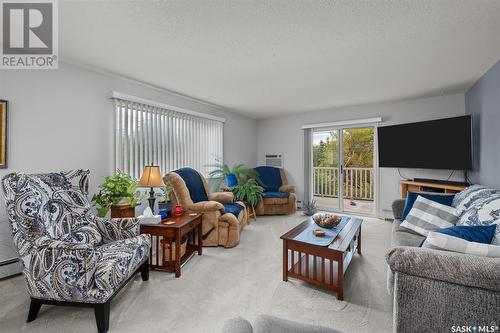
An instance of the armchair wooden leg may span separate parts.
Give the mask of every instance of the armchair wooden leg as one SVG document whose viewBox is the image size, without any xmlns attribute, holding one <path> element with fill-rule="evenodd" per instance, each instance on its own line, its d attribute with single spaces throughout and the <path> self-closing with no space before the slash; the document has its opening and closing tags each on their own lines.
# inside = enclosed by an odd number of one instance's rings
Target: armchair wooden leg
<svg viewBox="0 0 500 333">
<path fill-rule="evenodd" d="M 140 267 L 141 276 L 143 281 L 148 281 L 149 279 L 149 260 L 146 260 Z"/>
<path fill-rule="evenodd" d="M 32 298 L 31 300 L 29 312 L 27 322 L 30 322 L 36 319 L 39 311 L 42 305 L 42 303 L 37 300 Z"/>
<path fill-rule="evenodd" d="M 110 301 L 100 304 L 96 304 L 94 309 L 98 333 L 105 333 L 108 331 L 109 327 Z"/>
</svg>

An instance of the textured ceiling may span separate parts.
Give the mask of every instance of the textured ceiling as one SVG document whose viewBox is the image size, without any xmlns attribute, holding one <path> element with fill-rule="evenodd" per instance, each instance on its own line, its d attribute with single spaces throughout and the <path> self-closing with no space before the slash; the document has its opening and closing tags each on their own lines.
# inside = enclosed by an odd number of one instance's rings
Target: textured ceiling
<svg viewBox="0 0 500 333">
<path fill-rule="evenodd" d="M 255 118 L 264 118 L 279 115 L 348 105 L 463 92 L 500 58 L 500 1 L 304 1 L 217 1 L 60 1 L 60 52 L 62 61 L 104 70 L 216 104 Z"/>
</svg>

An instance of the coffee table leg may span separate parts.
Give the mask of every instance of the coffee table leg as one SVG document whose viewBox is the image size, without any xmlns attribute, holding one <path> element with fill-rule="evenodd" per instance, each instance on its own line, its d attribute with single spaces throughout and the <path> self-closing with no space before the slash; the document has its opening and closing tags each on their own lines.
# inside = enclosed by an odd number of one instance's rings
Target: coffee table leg
<svg viewBox="0 0 500 333">
<path fill-rule="evenodd" d="M 338 277 L 337 286 L 338 284 L 337 298 L 338 300 L 342 300 L 344 299 L 343 294 L 343 262 L 342 258 L 339 258 L 338 265 Z"/>
<path fill-rule="evenodd" d="M 197 230 L 197 235 L 198 251 L 198 255 L 202 255 L 202 225 L 201 221 L 198 225 Z"/>
<path fill-rule="evenodd" d="M 288 256 L 287 241 L 285 240 L 283 240 L 283 281 L 288 281 L 287 275 L 288 273 Z"/>
<path fill-rule="evenodd" d="M 180 241 L 181 243 L 180 231 L 178 230 L 176 230 L 175 243 L 175 276 L 176 278 L 181 276 L 180 263 Z"/>
<path fill-rule="evenodd" d="M 357 250 L 359 255 L 363 254 L 361 252 L 361 227 L 360 225 L 359 230 L 358 243 Z"/>
</svg>

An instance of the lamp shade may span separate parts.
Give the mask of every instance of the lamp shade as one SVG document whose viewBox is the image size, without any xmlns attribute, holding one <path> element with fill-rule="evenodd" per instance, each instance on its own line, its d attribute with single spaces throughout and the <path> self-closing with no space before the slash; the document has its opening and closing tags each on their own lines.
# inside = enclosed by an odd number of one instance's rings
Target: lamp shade
<svg viewBox="0 0 500 333">
<path fill-rule="evenodd" d="M 155 166 L 151 165 L 152 166 L 145 166 L 144 169 L 143 174 L 138 183 L 139 188 L 140 187 L 161 187 L 165 186 L 160 174 L 160 170 L 159 166 Z"/>
</svg>

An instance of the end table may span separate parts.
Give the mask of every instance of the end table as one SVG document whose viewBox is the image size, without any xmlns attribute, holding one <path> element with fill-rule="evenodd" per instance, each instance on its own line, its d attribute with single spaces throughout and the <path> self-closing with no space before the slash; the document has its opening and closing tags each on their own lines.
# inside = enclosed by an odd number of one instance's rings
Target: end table
<svg viewBox="0 0 500 333">
<path fill-rule="evenodd" d="M 180 216 L 172 216 L 164 219 L 158 224 L 142 224 L 140 227 L 140 234 L 150 234 L 152 238 L 150 257 L 149 261 L 150 269 L 171 272 L 175 272 L 175 277 L 181 277 L 181 268 L 196 252 L 202 256 L 202 214 L 187 212 Z M 186 252 L 181 257 L 181 239 L 187 236 Z M 168 248 L 168 258 L 164 256 Z"/>
</svg>

